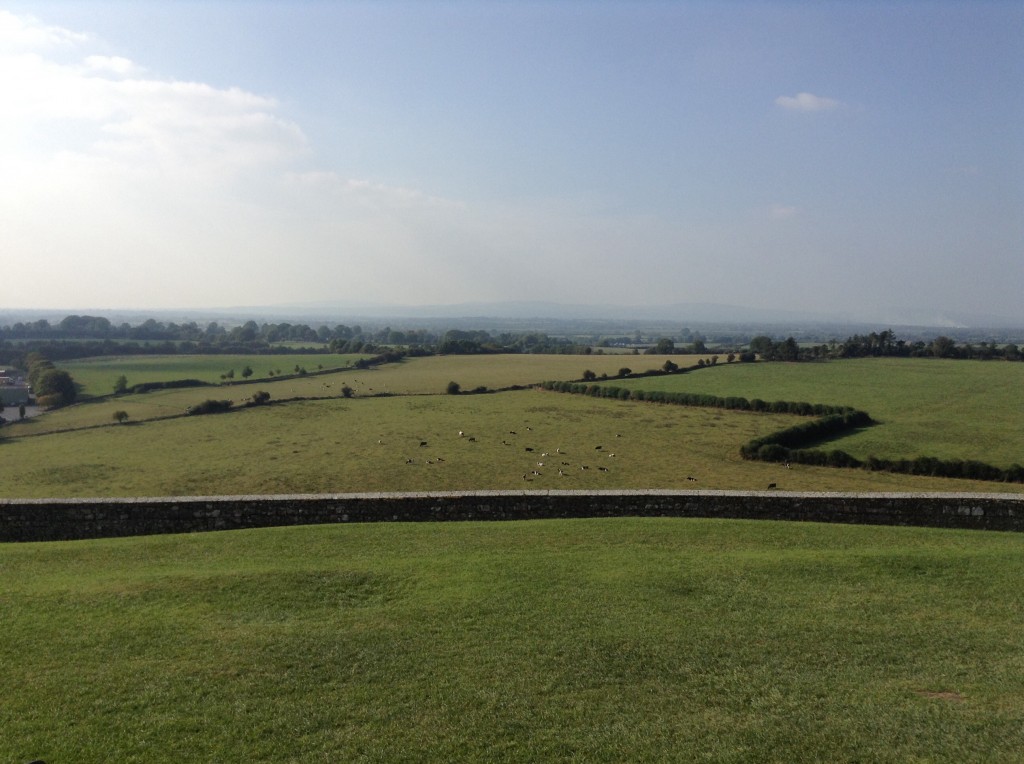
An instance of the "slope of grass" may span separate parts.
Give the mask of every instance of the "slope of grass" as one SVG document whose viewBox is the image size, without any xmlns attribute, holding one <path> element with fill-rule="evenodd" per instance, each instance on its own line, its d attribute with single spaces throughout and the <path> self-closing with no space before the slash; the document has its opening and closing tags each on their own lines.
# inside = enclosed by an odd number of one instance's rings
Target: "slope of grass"
<svg viewBox="0 0 1024 764">
<path fill-rule="evenodd" d="M 886 458 L 912 458 L 931 455 L 942 459 L 974 459 L 1005 468 L 1014 463 L 1024 463 L 1024 363 L 879 358 L 798 364 L 770 363 L 722 365 L 686 374 L 614 382 L 623 387 L 707 393 L 712 395 L 848 405 L 868 412 L 880 424 L 843 438 L 838 447 L 861 459 L 871 455 Z"/>
<path fill-rule="evenodd" d="M 627 520 L 341 526 L 2 547 L 4 639 L 0 641 L 0 682 L 6 689 L 0 709 L 0 759 L 93 762 L 262 761 L 738 761 L 1017 762 L 1024 743 L 1024 653 L 1022 649 L 1024 538 L 1015 534 L 743 522 Z"/>
</svg>

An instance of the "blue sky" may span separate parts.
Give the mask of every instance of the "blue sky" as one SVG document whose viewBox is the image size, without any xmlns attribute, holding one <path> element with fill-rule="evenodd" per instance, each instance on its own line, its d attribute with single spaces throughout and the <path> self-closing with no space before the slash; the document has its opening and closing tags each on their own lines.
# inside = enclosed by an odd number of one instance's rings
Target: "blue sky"
<svg viewBox="0 0 1024 764">
<path fill-rule="evenodd" d="M 412 305 L 491 300 L 542 300 L 602 304 L 709 302 L 843 314 L 880 322 L 980 312 L 1024 321 L 1024 5 L 1007 2 L 808 3 L 786 2 L 481 2 L 85 2 L 8 2 L 0 19 L 0 306 L 30 308 L 194 308 L 326 301 Z"/>
</svg>

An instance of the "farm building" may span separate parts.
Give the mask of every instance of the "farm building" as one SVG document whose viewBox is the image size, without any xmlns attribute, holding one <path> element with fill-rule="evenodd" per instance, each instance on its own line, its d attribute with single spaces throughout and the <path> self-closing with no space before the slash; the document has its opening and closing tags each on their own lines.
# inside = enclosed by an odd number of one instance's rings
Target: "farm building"
<svg viewBox="0 0 1024 764">
<path fill-rule="evenodd" d="M 5 405 L 19 405 L 28 402 L 30 397 L 29 387 L 23 378 L 0 368 L 0 401 Z"/>
</svg>

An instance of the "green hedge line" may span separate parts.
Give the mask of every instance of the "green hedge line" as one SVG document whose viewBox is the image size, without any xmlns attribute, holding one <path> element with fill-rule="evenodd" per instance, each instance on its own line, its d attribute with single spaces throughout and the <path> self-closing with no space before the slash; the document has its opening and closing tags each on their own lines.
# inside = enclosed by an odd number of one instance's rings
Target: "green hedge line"
<svg viewBox="0 0 1024 764">
<path fill-rule="evenodd" d="M 134 385 L 128 389 L 128 392 L 135 393 L 145 393 L 152 390 L 165 389 L 191 388 L 196 387 L 210 386 L 210 383 L 195 379 L 183 379 L 179 380 L 173 380 L 153 382 L 141 383 Z"/>
<path fill-rule="evenodd" d="M 637 390 L 602 384 L 561 381 L 547 381 L 540 384 L 544 389 L 607 398 L 642 401 L 698 407 L 812 416 L 844 415 L 855 411 L 850 407 L 802 402 L 780 401 L 768 402 L 758 399 L 749 400 L 738 396 L 723 397 L 693 393 Z"/>
</svg>

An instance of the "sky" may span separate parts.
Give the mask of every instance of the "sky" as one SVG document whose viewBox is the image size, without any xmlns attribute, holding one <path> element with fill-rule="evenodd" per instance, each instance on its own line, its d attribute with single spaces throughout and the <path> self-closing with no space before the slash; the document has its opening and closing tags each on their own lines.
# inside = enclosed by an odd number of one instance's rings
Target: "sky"
<svg viewBox="0 0 1024 764">
<path fill-rule="evenodd" d="M 986 314 L 1024 321 L 1024 6 L 1018 2 L 351 2 L 301 1 L 15 2 L 0 7 L 0 308 L 180 309 L 313 303 L 415 305 L 531 300 L 600 305 L 712 303 L 835 314 L 882 322 L 904 315 Z"/>
</svg>

